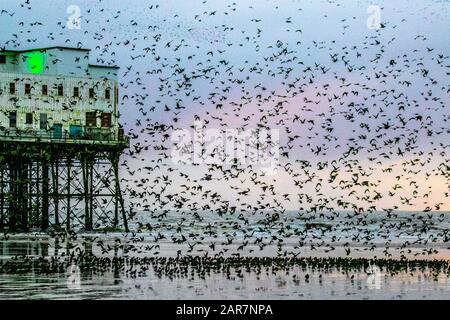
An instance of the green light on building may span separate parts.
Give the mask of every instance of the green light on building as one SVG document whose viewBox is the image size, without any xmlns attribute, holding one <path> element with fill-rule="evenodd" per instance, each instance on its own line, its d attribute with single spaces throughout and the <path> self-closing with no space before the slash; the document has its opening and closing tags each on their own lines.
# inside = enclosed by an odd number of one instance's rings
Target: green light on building
<svg viewBox="0 0 450 320">
<path fill-rule="evenodd" d="M 28 72 L 34 74 L 39 74 L 43 72 L 45 68 L 46 60 L 46 53 L 39 51 L 35 51 L 33 52 L 27 53 L 26 58 Z"/>
</svg>

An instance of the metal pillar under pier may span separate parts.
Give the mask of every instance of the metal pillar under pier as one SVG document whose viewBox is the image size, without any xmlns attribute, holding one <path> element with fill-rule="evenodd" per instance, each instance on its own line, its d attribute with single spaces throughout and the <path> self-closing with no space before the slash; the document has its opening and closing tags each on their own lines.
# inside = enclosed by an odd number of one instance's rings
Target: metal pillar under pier
<svg viewBox="0 0 450 320">
<path fill-rule="evenodd" d="M 120 186 L 119 169 L 119 158 L 123 148 L 115 148 L 92 146 L 58 146 L 50 145 L 34 146 L 22 145 L 23 149 L 18 152 L 13 152 L 18 147 L 0 142 L 0 230 L 12 232 L 34 230 L 46 231 L 51 230 L 59 230 L 86 231 L 121 228 L 128 232 L 127 216 L 124 206 L 124 201 Z"/>
</svg>

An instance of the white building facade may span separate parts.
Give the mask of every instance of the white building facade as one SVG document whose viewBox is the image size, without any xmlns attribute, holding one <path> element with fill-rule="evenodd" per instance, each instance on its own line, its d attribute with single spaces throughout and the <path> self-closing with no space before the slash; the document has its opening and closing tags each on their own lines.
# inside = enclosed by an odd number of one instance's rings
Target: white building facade
<svg viewBox="0 0 450 320">
<path fill-rule="evenodd" d="M 120 139 L 123 134 L 119 124 L 118 103 L 118 67 L 112 66 L 102 66 L 89 64 L 89 50 L 59 47 L 20 51 L 0 51 L 0 139 L 44 139 L 70 141 L 109 141 L 113 142 Z"/>
</svg>

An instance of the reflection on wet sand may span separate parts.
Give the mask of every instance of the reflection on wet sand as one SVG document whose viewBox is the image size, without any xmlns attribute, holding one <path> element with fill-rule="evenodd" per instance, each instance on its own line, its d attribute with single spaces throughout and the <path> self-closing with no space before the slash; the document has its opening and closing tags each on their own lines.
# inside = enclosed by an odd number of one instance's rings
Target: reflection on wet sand
<svg viewBox="0 0 450 320">
<path fill-rule="evenodd" d="M 149 241 L 133 241 L 118 235 L 106 235 L 100 240 L 99 235 L 80 235 L 74 240 L 69 241 L 63 237 L 52 238 L 44 235 L 12 235 L 0 240 L 0 283 L 1 289 L 0 298 L 97 299 L 121 298 L 126 299 L 276 299 L 330 299 L 351 297 L 359 299 L 388 299 L 421 298 L 446 299 L 450 298 L 448 278 L 450 267 L 447 261 L 432 262 L 429 255 L 409 256 L 408 260 L 388 259 L 374 259 L 381 251 L 367 251 L 357 247 L 352 248 L 351 258 L 343 258 L 346 252 L 336 247 L 334 258 L 328 253 L 303 250 L 297 257 L 287 256 L 275 246 L 267 246 L 263 252 L 235 250 L 229 245 L 227 255 L 219 255 L 220 246 L 208 251 L 206 243 L 190 256 L 185 256 L 186 247 L 164 242 L 156 244 Z M 448 259 L 448 252 L 440 249 L 438 255 Z M 71 285 L 73 277 L 77 277 L 78 287 Z M 376 266 L 375 273 L 370 267 Z M 419 252 L 424 248 L 416 248 Z M 292 250 L 286 246 L 286 251 Z"/>
</svg>

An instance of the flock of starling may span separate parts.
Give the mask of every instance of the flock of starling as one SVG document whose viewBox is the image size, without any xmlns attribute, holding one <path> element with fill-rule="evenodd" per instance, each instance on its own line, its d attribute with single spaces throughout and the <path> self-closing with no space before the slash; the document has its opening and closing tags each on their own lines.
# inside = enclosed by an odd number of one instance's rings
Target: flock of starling
<svg viewBox="0 0 450 320">
<path fill-rule="evenodd" d="M 331 31 L 336 37 L 315 38 L 302 23 L 309 13 L 294 1 L 289 15 L 272 2 L 244 3 L 228 1 L 219 12 L 210 1 L 198 2 L 194 9 L 183 15 L 162 10 L 163 5 L 147 2 L 132 15 L 130 10 L 116 10 L 105 0 L 89 1 L 89 8 L 82 8 L 81 30 L 68 30 L 65 21 L 31 21 L 35 0 L 21 2 L 17 15 L 30 14 L 26 21 L 18 24 L 14 30 L 1 36 L 1 46 L 14 49 L 44 41 L 77 47 L 93 47 L 98 63 L 121 65 L 120 95 L 122 119 L 131 138 L 131 145 L 122 158 L 122 185 L 134 226 L 130 241 L 136 254 L 165 255 L 160 245 L 170 243 L 187 249 L 177 253 L 176 261 L 208 269 L 205 265 L 221 259 L 242 259 L 242 267 L 264 264 L 265 259 L 273 266 L 277 258 L 244 258 L 240 253 L 275 247 L 277 256 L 300 260 L 298 254 L 320 250 L 330 254 L 340 246 L 343 255 L 351 257 L 357 246 L 368 252 L 380 247 L 388 262 L 391 257 L 390 247 L 398 245 L 402 257 L 411 257 L 412 248 L 420 248 L 418 255 L 436 254 L 436 248 L 445 248 L 450 239 L 448 224 L 450 165 L 448 153 L 450 145 L 450 63 L 448 45 L 435 47 L 427 34 L 404 28 L 413 17 L 405 16 L 399 20 L 382 20 L 378 30 L 368 30 L 365 24 L 365 10 L 361 8 L 361 17 L 350 15 L 337 19 L 332 13 L 343 5 L 338 1 L 327 2 L 328 12 L 316 18 L 337 27 Z M 172 157 L 172 150 L 200 151 L 199 158 L 208 145 L 206 141 L 174 142 L 172 136 L 179 129 L 193 130 L 194 121 L 201 122 L 203 129 L 278 130 L 280 135 L 278 169 L 273 175 L 262 172 L 247 159 L 237 158 L 229 163 L 178 164 Z M 187 272 L 181 263 L 177 270 L 167 269 L 171 261 L 154 258 L 160 272 Z M 264 5 L 270 6 L 276 31 L 272 30 L 268 15 L 261 13 Z M 102 253 L 109 253 L 114 246 L 95 240 Z M 200 262 L 182 260 L 184 254 L 199 256 Z M 2 10 L 0 17 L 14 19 L 14 12 Z M 360 268 L 362 261 L 344 259 L 338 263 L 355 263 Z M 233 256 L 226 257 L 228 248 L 235 246 Z M 220 160 L 220 150 L 209 155 Z M 99 259 L 93 265 L 103 267 Z"/>
</svg>

